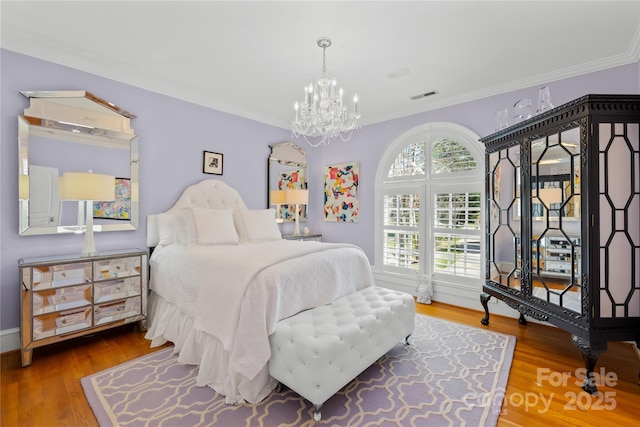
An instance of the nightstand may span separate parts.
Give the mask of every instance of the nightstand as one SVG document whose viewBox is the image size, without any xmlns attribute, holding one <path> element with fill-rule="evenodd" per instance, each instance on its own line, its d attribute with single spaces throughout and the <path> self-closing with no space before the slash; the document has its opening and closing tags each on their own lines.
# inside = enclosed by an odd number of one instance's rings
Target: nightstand
<svg viewBox="0 0 640 427">
<path fill-rule="evenodd" d="M 96 256 L 66 255 L 20 259 L 18 263 L 21 289 L 21 347 L 23 367 L 31 364 L 33 349 L 38 347 L 93 333 L 137 321 L 141 330 L 146 329 L 148 283 L 147 251 L 136 249 L 113 251 L 105 251 Z"/>
<path fill-rule="evenodd" d="M 309 233 L 311 234 L 301 234 L 297 235 L 291 234 L 287 235 L 283 235 L 282 238 L 286 240 L 290 240 L 311 241 L 316 241 L 321 242 L 322 240 L 322 234 L 313 234 Z"/>
</svg>

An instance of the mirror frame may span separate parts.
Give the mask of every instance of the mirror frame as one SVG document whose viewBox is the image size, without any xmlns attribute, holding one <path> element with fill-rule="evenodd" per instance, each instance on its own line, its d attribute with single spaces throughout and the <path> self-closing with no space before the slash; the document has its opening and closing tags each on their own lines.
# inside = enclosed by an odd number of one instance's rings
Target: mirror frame
<svg viewBox="0 0 640 427">
<path fill-rule="evenodd" d="M 306 152 L 292 142 L 288 141 L 269 145 L 271 152 L 268 158 L 267 179 L 267 209 L 272 207 L 270 198 L 272 190 L 278 190 L 278 179 L 273 175 L 280 172 L 276 167 L 284 168 L 289 167 L 293 169 L 297 168 L 304 170 L 303 177 L 303 181 L 300 185 L 300 189 L 308 189 L 308 174 L 306 156 Z M 294 222 L 295 215 L 292 214 L 289 218 L 282 218 L 282 206 L 288 205 L 279 205 L 276 208 L 276 220 L 278 223 L 289 222 Z M 300 214 L 299 215 L 300 221 L 307 221 L 307 205 L 299 205 Z"/>
<path fill-rule="evenodd" d="M 29 184 L 29 143 L 30 135 L 39 136 L 70 142 L 79 142 L 100 145 L 126 144 L 129 151 L 129 163 L 131 190 L 130 220 L 118 220 L 113 224 L 94 224 L 94 231 L 116 231 L 137 230 L 139 226 L 139 144 L 138 137 L 130 126 L 130 120 L 137 117 L 86 91 L 25 91 L 19 93 L 30 99 L 30 106 L 24 110 L 24 115 L 18 116 L 18 154 L 19 168 L 18 172 L 19 236 L 33 235 L 75 233 L 84 232 L 85 225 L 64 225 L 30 226 L 29 221 L 29 199 L 21 194 L 27 191 L 21 187 Z"/>
</svg>

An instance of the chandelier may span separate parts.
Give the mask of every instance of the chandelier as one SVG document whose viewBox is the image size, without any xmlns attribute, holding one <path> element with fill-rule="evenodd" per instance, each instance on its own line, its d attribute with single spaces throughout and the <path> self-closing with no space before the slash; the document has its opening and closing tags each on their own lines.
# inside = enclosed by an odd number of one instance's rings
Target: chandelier
<svg viewBox="0 0 640 427">
<path fill-rule="evenodd" d="M 323 49 L 323 61 L 322 74 L 315 83 L 304 88 L 305 95 L 301 104 L 296 101 L 294 106 L 295 112 L 295 118 L 292 122 L 292 132 L 295 137 L 303 136 L 306 142 L 315 147 L 329 143 L 331 139 L 338 137 L 343 141 L 348 141 L 351 137 L 353 130 L 358 128 L 357 120 L 361 117 L 357 110 L 358 97 L 356 93 L 353 99 L 353 110 L 348 111 L 347 106 L 343 104 L 343 89 L 336 90 L 337 83 L 335 78 L 328 78 L 326 72 L 326 50 L 331 44 L 331 39 L 324 37 L 317 41 L 318 46 Z"/>
</svg>

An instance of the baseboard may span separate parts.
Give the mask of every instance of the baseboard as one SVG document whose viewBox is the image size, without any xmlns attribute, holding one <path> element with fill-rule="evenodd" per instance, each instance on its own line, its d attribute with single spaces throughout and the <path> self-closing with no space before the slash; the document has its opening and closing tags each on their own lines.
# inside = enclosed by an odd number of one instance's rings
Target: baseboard
<svg viewBox="0 0 640 427">
<path fill-rule="evenodd" d="M 20 349 L 20 329 L 18 328 L 9 329 L 0 331 L 0 353 L 4 353 L 15 350 Z"/>
<path fill-rule="evenodd" d="M 476 310 L 484 313 L 484 309 L 480 302 L 480 295 L 482 291 L 482 284 L 478 283 L 477 287 L 473 286 L 448 283 L 441 283 L 434 281 L 434 294 L 431 300 L 461 307 Z M 407 278 L 406 276 L 383 272 L 374 272 L 374 277 L 376 285 L 408 293 L 416 296 L 416 288 L 417 284 L 416 279 Z M 499 315 L 516 319 L 519 318 L 519 313 L 494 297 L 489 300 L 489 310 L 491 315 Z M 546 324 L 546 322 L 540 322 L 534 319 L 527 318 L 527 320 L 536 323 Z"/>
</svg>

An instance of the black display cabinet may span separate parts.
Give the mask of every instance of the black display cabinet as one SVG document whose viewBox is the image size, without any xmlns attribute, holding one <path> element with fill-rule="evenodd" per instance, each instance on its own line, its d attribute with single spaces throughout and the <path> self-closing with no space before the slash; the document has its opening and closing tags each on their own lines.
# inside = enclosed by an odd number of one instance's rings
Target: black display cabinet
<svg viewBox="0 0 640 427">
<path fill-rule="evenodd" d="M 550 323 L 571 333 L 574 343 L 582 353 L 588 373 L 581 388 L 590 393 L 597 391 L 592 373 L 599 355 L 606 351 L 608 341 L 634 341 L 640 345 L 640 95 L 588 95 L 552 109 L 481 139 L 486 146 L 486 279 L 480 299 L 486 313 L 481 323 L 489 324 L 488 300 L 493 296 L 520 312 L 520 323 L 526 324 L 526 316 Z"/>
</svg>

